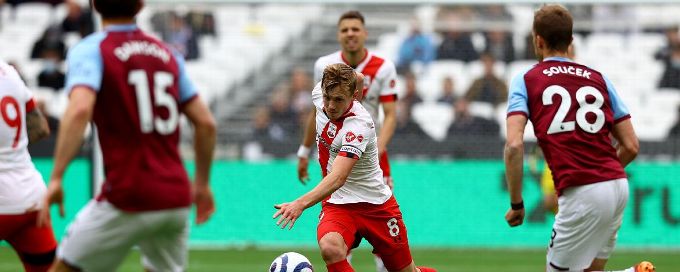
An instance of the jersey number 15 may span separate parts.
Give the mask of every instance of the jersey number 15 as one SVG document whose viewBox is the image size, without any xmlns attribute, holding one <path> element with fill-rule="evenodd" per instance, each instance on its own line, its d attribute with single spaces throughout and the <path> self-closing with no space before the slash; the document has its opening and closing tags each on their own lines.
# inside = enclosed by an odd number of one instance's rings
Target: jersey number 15
<svg viewBox="0 0 680 272">
<path fill-rule="evenodd" d="M 131 70 L 128 76 L 128 83 L 134 85 L 137 99 L 137 104 L 140 123 L 140 128 L 143 133 L 150 133 L 154 130 L 162 135 L 166 135 L 171 134 L 176 131 L 179 120 L 177 104 L 173 96 L 165 90 L 172 85 L 174 81 L 172 73 L 159 71 L 153 73 L 154 84 L 153 88 L 154 96 L 153 106 L 150 95 L 149 81 L 147 77 L 147 73 L 143 70 Z M 153 116 L 153 110 L 152 106 L 167 108 L 169 114 L 167 119 L 164 120 L 157 116 Z"/>
</svg>

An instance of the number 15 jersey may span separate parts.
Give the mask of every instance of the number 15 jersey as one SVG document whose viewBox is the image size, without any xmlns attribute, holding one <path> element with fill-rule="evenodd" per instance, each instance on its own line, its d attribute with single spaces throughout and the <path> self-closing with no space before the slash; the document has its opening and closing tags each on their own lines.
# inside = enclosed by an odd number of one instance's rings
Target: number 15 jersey
<svg viewBox="0 0 680 272">
<path fill-rule="evenodd" d="M 564 58 L 547 58 L 527 71 L 516 76 L 512 80 L 509 93 L 508 115 L 521 114 L 527 116 L 534 126 L 534 133 L 552 172 L 556 190 L 561 195 L 562 191 L 569 187 L 600 182 L 627 177 L 611 142 L 610 133 L 616 123 L 630 118 L 628 111 L 616 92 L 611 82 L 599 72 Z"/>
<path fill-rule="evenodd" d="M 182 57 L 175 54 L 159 41 L 145 34 L 134 25 L 111 25 L 106 30 L 87 37 L 71 50 L 67 59 L 68 69 L 66 90 L 70 91 L 77 86 L 86 86 L 98 93 L 93 115 L 104 159 L 105 181 L 98 199 L 105 199 L 120 209 L 128 211 L 143 211 L 187 207 L 191 204 L 190 184 L 179 154 L 179 115 L 184 104 L 197 97 L 197 91 L 186 75 Z"/>
</svg>

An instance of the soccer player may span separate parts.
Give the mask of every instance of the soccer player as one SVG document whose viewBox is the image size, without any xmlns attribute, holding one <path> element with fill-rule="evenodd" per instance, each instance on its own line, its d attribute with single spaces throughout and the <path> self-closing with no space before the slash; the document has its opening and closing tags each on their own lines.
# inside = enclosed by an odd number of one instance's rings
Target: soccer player
<svg viewBox="0 0 680 272">
<path fill-rule="evenodd" d="M 55 162 L 41 216 L 41 224 L 49 220 L 49 204 L 56 203 L 63 207 L 62 179 L 67 166 L 79 149 L 86 125 L 92 120 L 96 126 L 104 160 L 105 180 L 100 194 L 83 208 L 69 227 L 58 249 L 54 271 L 114 271 L 134 245 L 139 246 L 145 268 L 151 271 L 181 271 L 186 270 L 188 225 L 188 217 L 192 198 L 197 207 L 196 223 L 204 223 L 214 211 L 212 193 L 209 186 L 209 173 L 216 136 L 216 124 L 207 107 L 200 99 L 185 70 L 183 58 L 157 40 L 140 31 L 134 23 L 134 18 L 143 5 L 141 0 L 93 0 L 94 9 L 101 14 L 104 31 L 90 35 L 70 50 L 67 60 L 68 67 L 67 86 L 70 101 L 61 123 L 55 151 Z M 179 114 L 183 112 L 194 127 L 194 148 L 196 156 L 196 173 L 193 189 L 179 154 Z"/>
<path fill-rule="evenodd" d="M 365 28 L 365 18 L 359 11 L 348 11 L 339 18 L 337 28 L 337 37 L 341 50 L 319 58 L 315 63 L 314 72 L 314 82 L 318 83 L 326 66 L 337 63 L 345 63 L 364 75 L 364 82 L 360 101 L 371 115 L 376 124 L 379 137 L 378 142 L 378 149 L 380 157 L 380 165 L 383 172 L 385 182 L 392 188 L 393 184 L 387 153 L 387 147 L 394 133 L 396 126 L 396 102 L 397 98 L 396 89 L 397 78 L 396 69 L 392 62 L 369 52 L 364 46 L 368 33 Z M 315 113 L 313 109 L 309 116 L 303 136 L 303 141 L 298 151 L 298 176 L 301 182 L 305 183 L 308 179 L 308 158 L 315 134 Z M 382 124 L 379 120 L 379 108 L 382 104 L 384 118 Z"/>
<path fill-rule="evenodd" d="M 42 272 L 48 270 L 53 261 L 57 244 L 51 226 L 37 226 L 36 221 L 46 189 L 42 176 L 35 168 L 31 160 L 27 145 L 48 136 L 50 132 L 45 118 L 36 105 L 31 92 L 26 86 L 15 69 L 11 66 L 4 62 L 0 62 L 0 162 L 0 218 L 0 241 L 5 240 L 12 246 L 19 256 L 26 272 Z"/>
<path fill-rule="evenodd" d="M 337 26 L 337 39 L 342 49 L 320 58 L 315 62 L 314 73 L 314 82 L 318 83 L 326 66 L 337 63 L 344 63 L 350 66 L 363 75 L 363 84 L 358 86 L 362 91 L 358 99 L 371 115 L 375 122 L 378 133 L 378 150 L 384 182 L 392 189 L 394 185 L 388 158 L 387 147 L 394 133 L 396 126 L 396 103 L 397 99 L 396 88 L 397 75 L 395 65 L 390 61 L 369 52 L 365 47 L 365 41 L 368 35 L 365 25 L 365 17 L 358 11 L 348 11 L 340 16 Z M 308 180 L 308 159 L 315 134 L 315 111 L 311 109 L 303 135 L 303 141 L 297 153 L 298 159 L 298 178 L 304 185 Z M 380 259 L 375 257 L 377 271 L 386 271 Z M 382 104 L 384 120 L 380 123 L 379 109 Z"/>
<path fill-rule="evenodd" d="M 430 272 L 436 270 L 429 268 L 416 268 L 411 256 L 406 230 L 399 207 L 390 189 L 383 181 L 379 164 L 377 140 L 374 121 L 368 111 L 357 101 L 356 74 L 350 66 L 343 64 L 331 64 L 324 69 L 321 83 L 317 84 L 312 94 L 314 105 L 316 109 L 316 125 L 319 160 L 324 178 L 314 189 L 292 202 L 275 205 L 278 210 L 272 218 L 280 217 L 276 225 L 291 228 L 305 209 L 323 201 L 317 235 L 321 254 L 330 272 L 343 272 L 354 271 L 346 258 L 358 235 L 364 237 L 374 248 L 374 252 L 381 257 L 388 271 L 413 271 Z"/>
<path fill-rule="evenodd" d="M 627 110 L 610 81 L 599 72 L 574 62 L 567 57 L 567 50 L 572 41 L 573 20 L 569 12 L 561 5 L 545 5 L 535 12 L 532 32 L 535 52 L 540 62 L 513 79 L 510 88 L 507 123 L 507 139 L 504 155 L 511 205 L 505 217 L 510 226 L 514 227 L 522 224 L 525 212 L 522 198 L 523 136 L 527 119 L 533 123 L 535 135 L 553 175 L 555 187 L 559 196 L 559 210 L 556 216 L 547 254 L 546 271 L 602 271 L 614 247 L 628 197 L 628 181 L 623 168 L 635 158 L 638 152 L 639 144 Z M 643 262 L 624 271 L 654 271 L 654 267 L 648 262 Z M 611 144 L 610 133 L 616 140 L 616 145 Z"/>
</svg>

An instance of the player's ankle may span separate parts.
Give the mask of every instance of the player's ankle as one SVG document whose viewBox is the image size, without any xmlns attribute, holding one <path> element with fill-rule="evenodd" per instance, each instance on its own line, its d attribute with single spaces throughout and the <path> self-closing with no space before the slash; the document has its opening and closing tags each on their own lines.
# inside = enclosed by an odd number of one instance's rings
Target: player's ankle
<svg viewBox="0 0 680 272">
<path fill-rule="evenodd" d="M 353 268 L 351 266 L 347 260 L 348 259 L 346 259 L 341 260 L 341 261 L 326 265 L 328 272 L 354 272 Z"/>
</svg>

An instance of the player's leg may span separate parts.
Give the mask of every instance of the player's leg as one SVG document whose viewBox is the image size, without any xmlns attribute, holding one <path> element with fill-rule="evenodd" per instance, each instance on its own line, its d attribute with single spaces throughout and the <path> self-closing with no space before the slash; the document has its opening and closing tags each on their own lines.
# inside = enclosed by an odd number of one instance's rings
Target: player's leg
<svg viewBox="0 0 680 272">
<path fill-rule="evenodd" d="M 25 218 L 23 226 L 6 239 L 9 244 L 13 247 L 19 256 L 23 264 L 25 271 L 30 272 L 43 272 L 49 269 L 54 260 L 57 244 L 51 226 L 37 227 L 36 220 L 37 216 L 37 212 L 33 212 L 23 215 Z"/>
<path fill-rule="evenodd" d="M 122 212 L 106 201 L 99 201 L 91 200 L 78 214 L 75 219 L 70 225 L 57 250 L 57 260 L 53 269 L 57 271 L 115 271 L 131 248 L 140 237 L 141 230 L 145 227 L 136 219 L 135 214 Z"/>
<path fill-rule="evenodd" d="M 32 212 L 27 214 L 5 215 L 0 215 L 0 241 L 5 240 L 14 248 L 22 262 L 25 270 L 31 272 L 38 272 L 47 271 L 53 262 L 56 248 L 56 241 L 52 232 L 51 226 L 39 228 L 36 225 L 37 212 Z"/>
<path fill-rule="evenodd" d="M 615 236 L 621 221 L 620 213 L 628 200 L 619 196 L 617 181 L 609 181 L 571 188 L 566 190 L 559 199 L 559 210 L 556 216 L 547 253 L 546 263 L 547 271 L 581 271 L 589 269 L 595 258 L 607 259 L 609 254 L 604 252 L 605 246 L 615 240 Z M 612 243 L 609 253 L 614 248 Z"/>
<path fill-rule="evenodd" d="M 382 260 L 387 271 L 408 271 L 408 272 L 421 271 L 426 272 L 437 271 L 433 269 L 422 267 L 417 270 L 412 258 L 408 242 L 407 232 L 398 204 L 393 196 L 386 203 L 379 205 L 372 205 L 373 207 L 365 211 L 358 217 L 360 228 L 360 233 L 374 248 L 374 253 L 378 255 Z"/>
<path fill-rule="evenodd" d="M 324 204 L 323 206 L 319 224 L 317 228 L 317 238 L 321 254 L 324 261 L 329 272 L 355 272 L 346 259 L 350 249 L 350 245 L 354 244 L 357 234 L 355 223 L 350 210 L 345 208 L 340 205 Z"/>
<path fill-rule="evenodd" d="M 186 269 L 187 257 L 187 244 L 189 229 L 188 218 L 189 208 L 155 212 L 145 212 L 140 214 L 140 218 L 146 226 L 144 238 L 138 243 L 142 256 L 142 261 L 143 265 L 147 271 L 183 271 Z"/>
<path fill-rule="evenodd" d="M 614 219 L 609 228 L 614 230 L 606 243 L 598 253 L 596 257 L 592 262 L 590 266 L 586 271 L 605 271 L 605 267 L 610 256 L 616 244 L 618 231 L 622 223 L 624 210 L 628 201 L 629 191 L 628 182 L 624 179 L 613 181 L 614 188 L 617 198 L 616 200 L 617 206 Z M 622 271 L 627 272 L 651 272 L 655 271 L 654 266 L 648 262 L 642 262 Z"/>
</svg>

